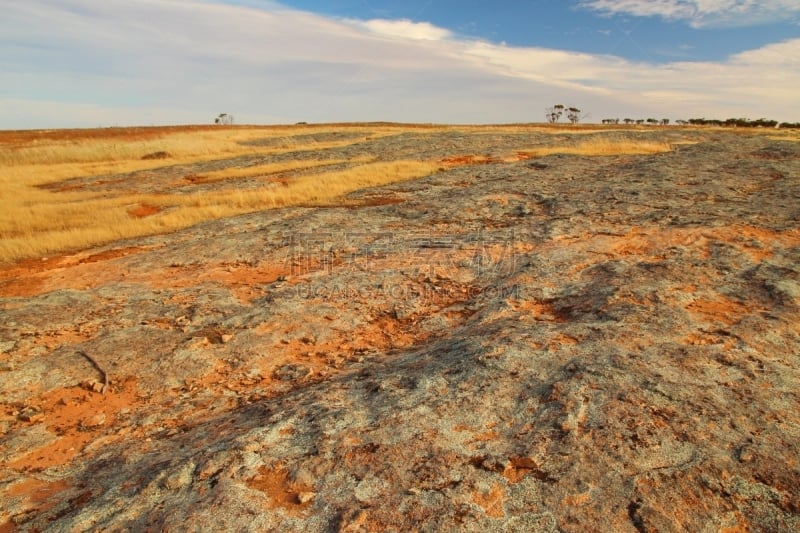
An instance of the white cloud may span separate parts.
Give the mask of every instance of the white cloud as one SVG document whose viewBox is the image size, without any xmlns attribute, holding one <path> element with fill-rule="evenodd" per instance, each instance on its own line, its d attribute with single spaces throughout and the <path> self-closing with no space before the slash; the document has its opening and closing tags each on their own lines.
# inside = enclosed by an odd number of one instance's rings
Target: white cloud
<svg viewBox="0 0 800 533">
<path fill-rule="evenodd" d="M 442 40 L 452 37 L 452 33 L 448 30 L 426 22 L 416 22 L 406 19 L 394 20 L 378 19 L 374 19 L 366 21 L 347 19 L 347 22 L 354 26 L 363 28 L 377 35 L 393 38 L 411 39 L 420 40 Z"/>
<path fill-rule="evenodd" d="M 794 19 L 798 20 L 800 13 L 800 0 L 589 0 L 581 2 L 581 6 L 610 15 L 626 14 L 636 16 L 658 16 L 668 20 L 686 20 L 694 28 L 713 27 L 726 27 L 747 26 Z"/>
<path fill-rule="evenodd" d="M 609 116 L 710 117 L 749 116 L 799 121 L 800 105 L 791 88 L 800 87 L 800 39 L 777 43 L 714 63 L 676 62 L 661 66 L 630 62 L 615 56 L 583 54 L 550 49 L 513 47 L 459 38 L 430 24 L 401 21 L 341 21 L 261 3 L 259 7 L 233 6 L 198 0 L 27 0 L 6 5 L 0 23 L 0 72 L 4 72 L 0 92 L 0 128 L 15 128 L 211 122 L 219 112 L 229 112 L 245 123 L 391 120 L 458 123 L 543 121 L 545 107 L 559 102 L 580 106 L 596 120 Z"/>
<path fill-rule="evenodd" d="M 478 42 L 467 52 L 509 76 L 556 84 L 574 89 L 582 88 L 631 102 L 636 102 L 653 110 L 661 110 L 669 116 L 677 117 L 698 116 L 712 117 L 749 116 L 767 116 L 782 120 L 796 121 L 800 108 L 800 100 L 795 89 L 800 83 L 800 38 L 733 55 L 726 62 L 675 62 L 662 65 L 634 63 L 612 56 L 591 55 L 552 50 L 522 49 L 509 49 Z"/>
</svg>

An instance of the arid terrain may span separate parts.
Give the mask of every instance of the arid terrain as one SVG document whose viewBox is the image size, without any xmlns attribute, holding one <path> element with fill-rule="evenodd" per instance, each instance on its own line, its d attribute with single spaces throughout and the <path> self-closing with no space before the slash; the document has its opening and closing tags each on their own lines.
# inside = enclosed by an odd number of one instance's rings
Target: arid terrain
<svg viewBox="0 0 800 533">
<path fill-rule="evenodd" d="M 0 531 L 263 531 L 752 532 L 800 531 L 800 138 L 794 133 L 762 129 L 341 124 L 282 127 L 156 128 L 0 133 L 0 428 Z"/>
</svg>

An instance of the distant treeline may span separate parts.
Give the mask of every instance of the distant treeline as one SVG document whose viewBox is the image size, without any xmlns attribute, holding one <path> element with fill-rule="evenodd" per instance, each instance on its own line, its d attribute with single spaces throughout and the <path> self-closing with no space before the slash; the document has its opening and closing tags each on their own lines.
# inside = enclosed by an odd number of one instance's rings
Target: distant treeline
<svg viewBox="0 0 800 533">
<path fill-rule="evenodd" d="M 676 120 L 675 123 L 679 125 L 694 125 L 715 126 L 738 127 L 791 128 L 795 128 L 800 129 L 800 122 L 791 123 L 789 122 L 779 122 L 775 120 L 770 120 L 762 118 L 756 120 L 752 120 L 745 118 L 730 118 L 725 120 L 698 118 L 693 118 L 688 120 Z M 626 118 L 621 120 L 616 118 L 614 119 L 603 119 L 602 124 L 620 124 L 620 122 L 629 125 L 635 124 L 640 125 L 670 125 L 670 119 L 657 119 L 653 118 L 643 119 L 636 119 Z"/>
<path fill-rule="evenodd" d="M 779 123 L 779 121 L 762 118 L 756 120 L 752 120 L 745 118 L 731 118 L 724 120 L 711 120 L 703 118 L 695 118 L 687 120 L 689 124 L 696 125 L 722 126 L 737 127 L 766 127 L 773 128 L 777 127 L 782 128 L 800 128 L 800 122 L 791 123 L 787 122 L 783 122 Z"/>
</svg>

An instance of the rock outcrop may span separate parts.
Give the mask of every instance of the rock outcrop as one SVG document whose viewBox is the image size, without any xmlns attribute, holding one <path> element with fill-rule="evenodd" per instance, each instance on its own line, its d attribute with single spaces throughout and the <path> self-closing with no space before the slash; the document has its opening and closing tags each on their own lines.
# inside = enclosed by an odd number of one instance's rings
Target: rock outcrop
<svg viewBox="0 0 800 533">
<path fill-rule="evenodd" d="M 373 155 L 443 159 L 441 172 L 424 179 L 358 192 L 344 208 L 283 208 L 210 222 L 173 234 L 130 240 L 90 251 L 13 265 L 0 274 L 0 398 L 0 530 L 105 531 L 151 530 L 322 531 L 799 531 L 800 517 L 800 144 L 757 135 L 671 130 L 647 135 L 694 141 L 658 155 L 506 157 L 530 138 L 469 134 L 406 134 L 337 149 L 335 157 Z M 194 169 L 165 169 L 165 180 Z"/>
</svg>

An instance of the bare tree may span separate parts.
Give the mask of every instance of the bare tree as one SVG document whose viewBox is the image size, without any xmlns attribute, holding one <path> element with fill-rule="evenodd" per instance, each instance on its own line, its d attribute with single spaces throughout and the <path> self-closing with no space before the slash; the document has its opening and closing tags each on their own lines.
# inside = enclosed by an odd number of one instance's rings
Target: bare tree
<svg viewBox="0 0 800 533">
<path fill-rule="evenodd" d="M 215 124 L 222 125 L 232 125 L 234 122 L 234 116 L 226 113 L 221 113 L 215 120 Z"/>
<path fill-rule="evenodd" d="M 548 123 L 554 124 L 558 122 L 564 112 L 565 106 L 559 104 L 545 109 L 545 115 Z"/>
</svg>

